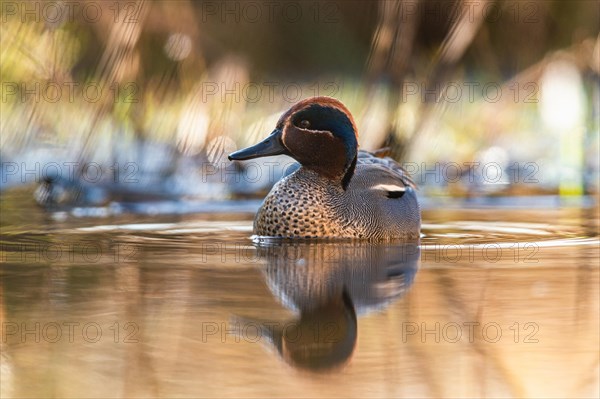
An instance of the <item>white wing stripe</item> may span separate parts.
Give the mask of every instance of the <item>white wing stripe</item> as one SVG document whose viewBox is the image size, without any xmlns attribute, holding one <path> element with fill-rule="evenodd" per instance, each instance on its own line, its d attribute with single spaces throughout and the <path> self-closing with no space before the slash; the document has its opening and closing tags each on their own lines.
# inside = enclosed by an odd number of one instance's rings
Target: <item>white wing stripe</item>
<svg viewBox="0 0 600 399">
<path fill-rule="evenodd" d="M 382 190 L 390 192 L 402 192 L 406 190 L 406 187 L 397 185 L 389 184 L 379 184 L 371 188 L 378 190 Z"/>
</svg>

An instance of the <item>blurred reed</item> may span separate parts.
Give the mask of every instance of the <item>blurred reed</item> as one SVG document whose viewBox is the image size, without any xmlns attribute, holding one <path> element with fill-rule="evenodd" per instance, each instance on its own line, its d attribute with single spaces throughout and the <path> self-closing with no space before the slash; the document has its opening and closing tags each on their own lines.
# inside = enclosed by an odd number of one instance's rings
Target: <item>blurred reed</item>
<svg viewBox="0 0 600 399">
<path fill-rule="evenodd" d="M 2 108 L 1 161 L 22 162 L 76 161 L 80 166 L 93 160 L 105 165 L 115 161 L 115 152 L 134 154 L 140 141 L 168 147 L 174 158 L 162 160 L 167 166 L 180 156 L 224 162 L 226 153 L 257 140 L 270 132 L 279 114 L 300 99 L 313 95 L 333 95 L 348 104 L 358 122 L 361 147 L 370 150 L 389 145 L 397 159 L 414 163 L 413 172 L 426 193 L 433 195 L 459 195 L 543 193 L 581 194 L 598 192 L 598 165 L 599 47 L 598 22 L 589 17 L 599 10 L 589 2 L 578 2 L 576 9 L 565 14 L 560 4 L 538 1 L 528 2 L 535 18 L 528 22 L 522 3 L 506 1 L 453 2 L 448 6 L 433 0 L 406 0 L 371 2 L 330 2 L 327 15 L 317 14 L 309 3 L 280 2 L 283 8 L 297 3 L 305 16 L 296 23 L 284 18 L 270 20 L 265 12 L 256 22 L 243 15 L 244 2 L 230 2 L 229 14 L 209 7 L 223 7 L 227 3 L 177 1 L 95 2 L 91 0 L 76 3 L 80 8 L 91 5 L 99 10 L 95 19 L 77 13 L 67 14 L 64 2 L 2 2 L 1 54 Z M 496 162 L 508 174 L 512 165 L 534 164 L 540 172 L 536 184 L 500 184 L 444 178 L 444 165 L 463 165 L 475 162 Z M 42 11 L 52 3 L 67 17 L 51 19 Z M 553 79 L 574 94 L 568 98 L 553 91 Z M 570 120 L 564 123 L 552 116 L 565 109 L 571 103 Z M 436 169 L 441 179 L 427 180 L 427 169 Z M 515 33 L 530 35 L 536 41 L 514 40 Z M 161 160 L 149 158 L 144 163 L 132 155 L 133 161 L 147 164 Z M 561 26 L 560 35 L 548 28 L 550 24 Z M 490 17 L 492 8 L 501 18 Z M 589 16 L 574 22 L 573 16 Z M 323 59 L 315 60 L 313 50 Z"/>
</svg>

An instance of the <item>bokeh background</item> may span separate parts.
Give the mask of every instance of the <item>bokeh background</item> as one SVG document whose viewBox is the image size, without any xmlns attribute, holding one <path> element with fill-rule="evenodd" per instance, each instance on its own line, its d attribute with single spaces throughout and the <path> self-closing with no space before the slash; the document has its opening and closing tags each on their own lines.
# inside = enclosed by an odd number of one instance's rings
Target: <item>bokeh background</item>
<svg viewBox="0 0 600 399">
<path fill-rule="evenodd" d="M 600 2 L 528 0 L 266 1 L 16 1 L 0 0 L 0 397 L 384 397 L 599 397 L 599 214 Z M 357 121 L 362 149 L 390 148 L 389 154 L 404 165 L 418 185 L 423 218 L 418 274 L 402 268 L 404 260 L 416 260 L 390 243 L 291 243 L 289 257 L 277 241 L 270 252 L 251 241 L 252 220 L 263 196 L 291 162 L 286 156 L 232 164 L 225 156 L 231 151 L 256 142 L 271 132 L 279 115 L 299 100 L 315 95 L 331 95 L 345 102 Z M 350 290 L 358 319 L 348 325 L 357 346 L 344 368 L 327 373 L 304 372 L 269 340 L 236 342 L 228 327 L 237 319 L 286 322 L 301 319 L 302 309 L 318 309 L 341 284 L 366 290 Z M 100 340 L 86 340 L 81 331 L 90 322 L 105 331 Z M 340 303 L 336 295 L 322 317 L 339 321 Z M 501 327 L 502 340 L 489 340 L 483 327 L 489 323 Z M 443 336 L 451 325 L 463 326 L 460 341 Z M 204 339 L 206 324 L 222 326 L 220 334 Z M 405 340 L 406 322 L 422 331 Z M 72 341 L 66 323 L 77 323 L 77 337 Z M 135 343 L 127 341 L 130 326 L 136 328 Z M 54 325 L 62 326 L 62 338 L 54 339 Z M 466 325 L 477 323 L 473 340 Z M 368 315 L 363 304 L 379 308 Z"/>
<path fill-rule="evenodd" d="M 264 195 L 290 161 L 282 158 L 237 166 L 227 161 L 226 153 L 257 141 L 269 133 L 279 115 L 297 101 L 315 95 L 331 95 L 343 101 L 353 113 L 359 127 L 361 148 L 371 150 L 386 146 L 412 175 L 426 198 L 494 198 L 512 196 L 559 199 L 598 195 L 599 145 L 600 2 L 594 1 L 449 1 L 429 0 L 367 1 L 176 1 L 1 1 L 1 131 L 2 191 L 15 186 L 45 186 L 35 194 L 41 205 L 106 204 L 116 199 L 191 198 L 226 198 Z"/>
</svg>

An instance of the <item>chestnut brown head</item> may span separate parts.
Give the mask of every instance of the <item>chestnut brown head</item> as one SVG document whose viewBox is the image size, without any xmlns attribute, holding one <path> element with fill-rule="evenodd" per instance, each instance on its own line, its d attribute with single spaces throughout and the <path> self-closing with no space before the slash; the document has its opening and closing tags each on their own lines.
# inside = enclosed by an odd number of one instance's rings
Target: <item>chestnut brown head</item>
<svg viewBox="0 0 600 399">
<path fill-rule="evenodd" d="M 244 160 L 283 154 L 293 157 L 304 167 L 332 180 L 346 188 L 352 176 L 356 164 L 358 143 L 356 126 L 348 109 L 338 100 L 328 97 L 314 97 L 299 102 L 289 109 L 279 120 L 274 131 L 263 141 L 253 146 L 235 152 L 229 155 L 229 160 Z"/>
</svg>

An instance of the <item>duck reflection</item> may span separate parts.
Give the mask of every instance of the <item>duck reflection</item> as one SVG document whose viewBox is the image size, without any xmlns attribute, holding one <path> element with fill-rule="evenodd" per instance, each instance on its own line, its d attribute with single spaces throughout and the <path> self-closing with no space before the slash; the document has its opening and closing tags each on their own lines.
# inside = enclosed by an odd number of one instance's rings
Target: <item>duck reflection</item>
<svg viewBox="0 0 600 399">
<path fill-rule="evenodd" d="M 420 250 L 418 242 L 386 243 L 365 243 L 265 241 L 258 244 L 259 254 L 268 261 L 264 272 L 266 283 L 276 298 L 286 307 L 296 312 L 298 317 L 283 323 L 272 321 L 244 320 L 260 326 L 263 335 L 287 363 L 297 368 L 315 371 L 331 371 L 339 368 L 349 361 L 355 349 L 357 338 L 357 316 L 376 310 L 380 310 L 402 297 L 408 290 L 418 269 Z"/>
</svg>

